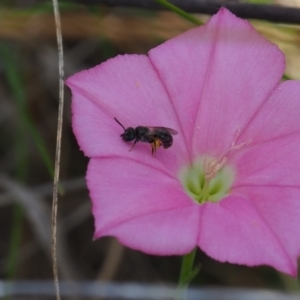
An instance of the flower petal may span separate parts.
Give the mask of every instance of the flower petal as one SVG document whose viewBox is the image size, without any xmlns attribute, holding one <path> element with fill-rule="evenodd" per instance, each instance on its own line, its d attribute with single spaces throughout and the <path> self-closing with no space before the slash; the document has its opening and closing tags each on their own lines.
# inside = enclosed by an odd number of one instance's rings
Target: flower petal
<svg viewBox="0 0 300 300">
<path fill-rule="evenodd" d="M 250 139 L 252 140 L 251 145 L 262 143 L 266 141 L 281 137 L 286 135 L 293 134 L 300 131 L 300 82 L 289 80 L 277 86 L 268 99 L 263 105 L 240 136 L 239 141 L 245 141 Z"/>
<path fill-rule="evenodd" d="M 245 195 L 252 202 L 259 213 L 268 225 L 270 229 L 276 236 L 278 241 L 286 251 L 292 262 L 292 267 L 288 273 L 294 276 L 297 274 L 297 259 L 300 254 L 300 236 L 299 232 L 300 224 L 300 200 L 299 198 L 300 188 L 274 187 L 257 187 L 253 188 L 245 187 L 234 189 L 233 193 Z"/>
<path fill-rule="evenodd" d="M 87 175 L 87 182 L 93 204 L 93 213 L 95 220 L 95 238 L 111 235 L 116 237 L 126 246 L 149 253 L 161 255 L 182 254 L 186 253 L 196 246 L 196 240 L 198 232 L 199 214 L 199 206 L 190 199 L 184 192 L 178 181 L 159 171 L 143 164 L 122 158 L 104 158 L 100 159 L 92 158 L 89 164 Z"/>
<path fill-rule="evenodd" d="M 110 227 L 106 234 L 117 237 L 120 242 L 130 248 L 142 251 L 149 254 L 158 255 L 183 255 L 188 253 L 196 247 L 196 235 L 195 226 L 199 221 L 199 217 L 198 212 L 199 208 L 190 206 L 189 207 L 172 209 L 165 211 L 160 211 L 145 215 L 139 215 L 137 218 L 129 220 L 115 227 Z"/>
<path fill-rule="evenodd" d="M 216 204 L 209 203 L 205 204 L 205 209 L 203 210 L 201 231 L 198 244 L 200 248 L 210 256 L 222 262 L 227 262 L 248 265 L 248 266 L 269 265 L 283 272 L 293 275 L 296 273 L 296 262 L 295 257 L 292 258 L 285 248 L 282 242 L 253 204 L 241 193 L 244 196 L 232 195 Z"/>
<path fill-rule="evenodd" d="M 79 144 L 85 155 L 90 157 L 111 156 L 126 156 L 133 159 L 143 160 L 148 159 L 152 161 L 154 165 L 159 165 L 161 161 L 169 169 L 176 169 L 182 160 L 187 160 L 187 150 L 181 134 L 174 137 L 174 146 L 166 151 L 159 149 L 157 155 L 158 160 L 152 158 L 150 145 L 139 143 L 132 152 L 128 151 L 134 142 L 126 143 L 120 138 L 120 134 L 124 131 L 114 119 L 115 116 L 125 127 L 135 127 L 140 125 L 149 126 L 161 126 L 173 128 L 180 131 L 175 115 L 167 94 L 156 72 L 153 68 L 147 56 L 139 55 L 123 55 L 109 60 L 96 67 L 76 74 L 67 79 L 66 84 L 72 89 L 72 97 L 73 129 Z"/>
<path fill-rule="evenodd" d="M 164 84 L 175 108 L 188 145 L 192 148 L 194 155 L 206 153 L 217 156 L 229 147 L 236 132 L 246 125 L 278 83 L 283 73 L 284 67 L 284 57 L 280 50 L 255 31 L 249 23 L 238 18 L 223 7 L 206 25 L 196 28 L 168 41 L 149 52 L 149 56 Z"/>
<path fill-rule="evenodd" d="M 298 149 L 300 149 L 300 133 L 294 133 L 293 135 L 289 135 L 274 139 L 261 144 L 256 145 L 248 149 L 241 151 L 228 160 L 235 166 L 236 172 L 236 182 L 234 183 L 234 187 L 249 185 L 254 187 L 267 185 L 280 186 L 291 186 L 300 187 L 299 166 L 300 168 L 300 157 Z"/>
</svg>

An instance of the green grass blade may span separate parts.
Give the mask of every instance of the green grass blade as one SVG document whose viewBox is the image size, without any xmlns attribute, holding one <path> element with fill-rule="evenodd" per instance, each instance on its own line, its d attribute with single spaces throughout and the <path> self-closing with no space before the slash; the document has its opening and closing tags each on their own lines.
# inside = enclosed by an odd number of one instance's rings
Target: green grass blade
<svg viewBox="0 0 300 300">
<path fill-rule="evenodd" d="M 196 25 L 203 25 L 203 22 L 196 18 L 192 15 L 188 13 L 176 6 L 172 4 L 166 0 L 156 0 L 156 2 L 157 2 L 165 7 L 170 10 L 176 13 L 182 17 L 186 19 Z"/>
</svg>

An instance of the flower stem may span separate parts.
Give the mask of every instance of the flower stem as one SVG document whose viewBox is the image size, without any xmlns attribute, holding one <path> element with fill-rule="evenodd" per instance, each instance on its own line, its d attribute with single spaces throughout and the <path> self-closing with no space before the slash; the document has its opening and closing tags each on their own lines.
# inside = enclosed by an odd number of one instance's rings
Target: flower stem
<svg viewBox="0 0 300 300">
<path fill-rule="evenodd" d="M 183 256 L 181 267 L 179 282 L 178 284 L 179 288 L 182 288 L 188 285 L 192 278 L 190 278 L 190 274 L 192 273 L 193 263 L 194 265 L 194 260 L 197 248 L 196 248 L 189 253 Z"/>
<path fill-rule="evenodd" d="M 200 266 L 193 266 L 196 253 L 197 247 L 189 253 L 184 256 L 183 257 L 181 267 L 180 276 L 179 280 L 178 287 L 180 294 L 180 299 L 185 299 L 185 293 L 186 289 L 193 278 L 197 275 L 200 270 Z"/>
</svg>

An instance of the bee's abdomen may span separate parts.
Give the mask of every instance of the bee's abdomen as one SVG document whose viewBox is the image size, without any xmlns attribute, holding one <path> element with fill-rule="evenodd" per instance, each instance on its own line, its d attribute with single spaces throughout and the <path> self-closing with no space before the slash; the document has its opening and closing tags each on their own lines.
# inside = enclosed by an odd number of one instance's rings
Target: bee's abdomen
<svg viewBox="0 0 300 300">
<path fill-rule="evenodd" d="M 173 143 L 173 139 L 172 135 L 168 132 L 164 132 L 166 133 L 160 133 L 160 134 L 159 138 L 162 144 L 163 148 L 166 148 L 164 149 L 171 147 Z"/>
</svg>

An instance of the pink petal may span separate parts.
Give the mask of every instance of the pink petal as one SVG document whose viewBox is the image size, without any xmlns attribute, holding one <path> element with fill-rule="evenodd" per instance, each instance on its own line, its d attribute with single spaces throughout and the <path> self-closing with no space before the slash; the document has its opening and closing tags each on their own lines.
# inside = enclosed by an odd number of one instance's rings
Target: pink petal
<svg viewBox="0 0 300 300">
<path fill-rule="evenodd" d="M 149 253 L 162 255 L 183 254 L 195 248 L 198 229 L 200 206 L 195 203 L 186 195 L 178 181 L 162 172 L 134 161 L 121 158 L 107 158 L 97 159 L 91 158 L 87 174 L 87 182 L 93 204 L 93 213 L 95 220 L 95 237 L 111 235 L 116 237 L 126 246 Z"/>
<path fill-rule="evenodd" d="M 128 151 L 134 142 L 126 143 L 120 138 L 120 134 L 124 131 L 120 125 L 115 122 L 114 116 L 126 127 L 135 127 L 140 125 L 151 126 L 161 126 L 173 128 L 180 131 L 174 111 L 167 94 L 156 72 L 146 56 L 138 55 L 124 55 L 111 59 L 92 69 L 78 73 L 69 78 L 65 83 L 72 89 L 72 97 L 73 129 L 79 144 L 84 153 L 90 157 L 111 156 L 123 156 L 144 161 L 145 157 L 155 165 L 163 164 L 172 169 L 181 164 L 181 160 L 187 160 L 187 149 L 181 134 L 174 137 L 174 146 L 167 150 L 157 149 L 157 161 L 152 157 L 150 144 L 138 143 L 132 153 Z"/>
<path fill-rule="evenodd" d="M 240 136 L 239 141 L 245 141 L 251 139 L 252 141 L 250 146 L 287 135 L 296 133 L 300 131 L 300 81 L 287 81 L 277 86 L 268 99 L 253 118 Z"/>
<path fill-rule="evenodd" d="M 269 265 L 281 271 L 292 275 L 296 275 L 296 262 L 295 257 L 289 254 L 288 250 L 283 243 L 285 240 L 280 240 L 276 233 L 266 220 L 264 216 L 251 202 L 253 195 L 242 193 L 240 195 L 236 194 L 229 197 L 216 204 L 209 203 L 205 204 L 201 221 L 202 225 L 198 245 L 204 251 L 210 256 L 222 262 L 227 262 L 248 265 L 248 266 L 265 265 Z M 269 190 L 263 190 L 261 200 L 265 201 L 265 197 L 270 198 L 268 194 Z M 270 195 L 274 196 L 275 192 Z M 295 228 L 292 232 L 296 232 Z M 274 200 L 279 200 L 278 197 Z"/>
<path fill-rule="evenodd" d="M 236 187 L 245 185 L 254 187 L 267 185 L 270 186 L 291 186 L 300 187 L 300 178 L 299 173 L 300 161 L 300 157 L 298 149 L 300 149 L 300 132 L 292 135 L 287 135 L 280 138 L 277 138 L 241 151 L 229 160 L 235 167 L 236 171 L 236 181 L 234 185 Z"/>
<path fill-rule="evenodd" d="M 195 226 L 199 221 L 199 217 L 198 213 L 199 207 L 194 207 L 191 206 L 183 208 L 176 208 L 165 211 L 158 211 L 151 214 L 140 215 L 133 219 L 127 221 L 123 224 L 110 228 L 105 235 L 111 235 L 117 237 L 122 244 L 133 249 L 139 250 L 149 254 L 158 255 L 183 255 L 188 253 L 194 249 L 196 245 L 196 233 Z"/>
<path fill-rule="evenodd" d="M 209 153 L 214 156 L 220 155 L 230 144 L 237 130 L 243 129 L 271 92 L 279 81 L 283 73 L 284 67 L 284 57 L 278 48 L 255 31 L 249 23 L 238 18 L 223 8 L 205 25 L 189 31 L 165 43 L 149 52 L 150 59 L 162 79 L 175 108 L 186 141 L 196 155 L 200 153 Z"/>
<path fill-rule="evenodd" d="M 297 269 L 297 259 L 300 253 L 300 235 L 299 231 L 300 225 L 300 203 L 299 198 L 300 188 L 274 187 L 256 187 L 254 188 L 242 187 L 234 190 L 233 193 L 245 195 L 252 202 L 259 213 L 268 225 L 270 229 L 276 236 L 279 242 L 286 251 L 287 255 L 289 256 L 293 266 L 288 273 L 296 277 Z"/>
</svg>

